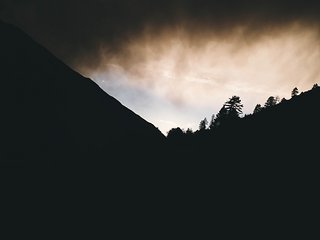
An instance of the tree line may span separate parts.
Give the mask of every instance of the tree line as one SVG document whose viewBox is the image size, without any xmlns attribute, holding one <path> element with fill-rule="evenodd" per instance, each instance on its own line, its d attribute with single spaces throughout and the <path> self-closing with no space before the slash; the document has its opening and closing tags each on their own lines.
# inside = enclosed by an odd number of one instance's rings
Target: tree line
<svg viewBox="0 0 320 240">
<path fill-rule="evenodd" d="M 210 121 L 210 123 L 206 117 L 200 121 L 198 130 L 200 133 L 208 130 L 213 131 L 223 125 L 226 125 L 240 118 L 242 113 L 243 105 L 239 96 L 233 96 L 227 100 L 223 105 L 217 114 L 213 114 Z M 264 110 L 275 106 L 279 103 L 287 101 L 284 97 L 281 101 L 279 97 L 270 96 L 266 101 L 264 105 L 258 104 L 254 107 L 253 114 L 256 114 Z M 187 130 L 184 130 L 178 127 L 179 128 L 174 128 L 170 130 L 167 134 L 168 138 L 185 135 L 191 135 L 194 133 L 192 129 L 188 128 Z M 303 92 L 300 93 L 296 86 L 291 93 L 291 98 L 294 98 L 300 94 L 303 94 Z M 317 83 L 313 85 L 312 89 L 319 88 Z"/>
</svg>

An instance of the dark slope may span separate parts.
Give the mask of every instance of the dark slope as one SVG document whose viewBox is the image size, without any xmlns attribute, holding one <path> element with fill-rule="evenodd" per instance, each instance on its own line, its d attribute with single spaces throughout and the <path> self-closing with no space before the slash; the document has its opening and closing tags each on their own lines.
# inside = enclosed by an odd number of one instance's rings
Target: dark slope
<svg viewBox="0 0 320 240">
<path fill-rule="evenodd" d="M 0 59 L 1 131 L 0 156 L 2 163 L 24 162 L 24 164 L 46 165 L 47 163 L 56 165 L 99 164 L 104 161 L 115 161 L 120 158 L 133 160 L 148 155 L 148 151 L 156 150 L 159 143 L 163 142 L 164 137 L 159 130 L 125 107 L 98 87 L 95 83 L 72 70 L 18 29 L 10 25 L 0 22 Z"/>
<path fill-rule="evenodd" d="M 316 190 L 319 186 L 320 159 L 319 155 L 320 117 L 320 88 L 316 88 L 270 108 L 266 109 L 259 113 L 239 119 L 224 125 L 213 131 L 203 131 L 190 135 L 178 134 L 174 137 L 168 139 L 172 155 L 177 161 L 180 177 L 183 181 L 185 192 L 191 192 L 201 200 L 201 209 L 205 212 L 212 207 L 218 212 L 222 211 L 222 215 L 235 219 L 237 225 L 246 225 L 250 222 L 248 232 L 253 232 L 252 227 L 259 229 L 263 226 L 269 226 L 270 222 L 280 226 L 284 224 L 300 223 L 306 219 L 311 221 L 314 210 L 318 207 L 319 198 Z M 260 230 L 260 234 L 266 230 Z"/>
<path fill-rule="evenodd" d="M 234 143 L 235 146 L 239 145 L 238 150 L 241 155 L 245 157 L 259 159 L 268 159 L 269 161 L 288 162 L 295 160 L 301 161 L 317 159 L 320 129 L 320 110 L 319 106 L 320 102 L 320 88 L 316 88 L 291 99 L 283 102 L 273 107 L 266 109 L 259 113 L 245 117 L 227 129 L 222 130 L 221 132 L 225 131 L 226 135 L 238 141 Z M 226 144 L 227 139 L 223 138 Z"/>
<path fill-rule="evenodd" d="M 267 196 L 262 201 L 264 205 L 268 200 L 268 196 L 281 199 L 283 197 L 287 202 L 291 198 L 302 201 L 301 197 L 313 201 L 312 193 L 318 187 L 320 164 L 319 159 L 320 113 L 320 88 L 318 87 L 277 105 L 264 110 L 259 113 L 242 118 L 221 126 L 213 131 L 196 132 L 192 135 L 180 135 L 168 140 L 172 158 L 179 160 L 177 164 L 184 174 L 185 179 L 192 175 L 192 181 L 209 188 L 208 184 L 220 189 L 227 190 L 233 194 L 232 198 L 237 198 L 238 196 L 253 197 L 257 194 Z M 297 192 L 301 196 L 294 196 Z M 249 202 L 241 202 L 245 205 Z"/>
<path fill-rule="evenodd" d="M 250 144 L 251 145 L 251 149 L 255 147 L 262 155 L 270 153 L 276 153 L 275 158 L 289 161 L 294 159 L 305 160 L 316 160 L 319 153 L 320 119 L 320 89 L 319 87 L 303 93 L 289 100 L 283 102 L 273 107 L 251 116 L 247 117 L 240 122 L 238 131 L 242 136 L 246 136 L 248 145 L 245 149 L 248 153 Z"/>
<path fill-rule="evenodd" d="M 265 109 L 258 113 L 223 124 L 218 128 L 213 130 L 199 131 L 190 135 L 181 134 L 169 140 L 172 149 L 183 155 L 190 156 L 189 159 L 207 156 L 206 159 L 210 159 L 214 162 L 221 162 L 225 159 L 243 162 L 250 160 L 256 161 L 258 163 L 265 160 L 281 162 L 300 159 L 314 159 L 318 154 L 318 148 L 320 132 L 320 88 L 318 87 L 290 99 L 282 102 L 273 107 Z"/>
</svg>

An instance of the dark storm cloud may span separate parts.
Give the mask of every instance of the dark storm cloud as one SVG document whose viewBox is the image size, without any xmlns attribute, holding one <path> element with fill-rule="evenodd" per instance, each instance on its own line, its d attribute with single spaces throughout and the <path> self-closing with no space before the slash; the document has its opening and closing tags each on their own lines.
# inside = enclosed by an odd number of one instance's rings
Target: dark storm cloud
<svg viewBox="0 0 320 240">
<path fill-rule="evenodd" d="M 116 52 L 134 36 L 139 35 L 146 27 L 154 34 L 169 26 L 183 26 L 189 28 L 197 34 L 204 29 L 211 29 L 220 34 L 227 32 L 234 26 L 247 25 L 248 34 L 257 35 L 271 28 L 293 21 L 300 21 L 310 24 L 319 24 L 320 1 L 272 1 L 226 0 L 222 1 L 208 0 L 165 0 L 159 1 L 139 0 L 30 0 L 0 0 L 0 17 L 19 26 L 68 63 L 75 66 L 85 60 L 87 67 L 90 63 L 93 66 L 99 62 L 99 53 L 102 48 L 107 48 L 107 51 Z"/>
</svg>

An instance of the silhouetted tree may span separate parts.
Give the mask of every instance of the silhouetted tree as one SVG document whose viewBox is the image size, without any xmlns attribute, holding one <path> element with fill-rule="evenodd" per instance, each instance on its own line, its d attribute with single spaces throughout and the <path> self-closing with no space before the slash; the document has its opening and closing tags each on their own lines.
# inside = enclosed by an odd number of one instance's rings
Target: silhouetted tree
<svg viewBox="0 0 320 240">
<path fill-rule="evenodd" d="M 229 120 L 235 119 L 240 117 L 240 114 L 242 114 L 242 110 L 243 106 L 241 103 L 241 101 L 240 97 L 236 96 L 233 96 L 225 103 L 216 116 L 216 118 L 211 120 L 210 125 L 210 129 L 212 129 L 218 127 L 224 122 L 228 121 Z"/>
<path fill-rule="evenodd" d="M 277 104 L 277 100 L 274 96 L 270 96 L 267 100 L 264 106 L 266 108 L 274 106 Z"/>
<path fill-rule="evenodd" d="M 205 118 L 200 122 L 199 126 L 199 130 L 201 131 L 206 129 L 208 124 L 208 122 L 207 118 Z"/>
<path fill-rule="evenodd" d="M 294 97 L 298 95 L 299 93 L 299 91 L 297 87 L 296 87 L 292 90 L 291 95 L 291 97 Z"/>
<path fill-rule="evenodd" d="M 172 128 L 167 134 L 167 138 L 170 139 L 175 139 L 180 138 L 184 136 L 184 133 L 182 129 L 178 127 L 179 128 Z"/>
<path fill-rule="evenodd" d="M 282 98 L 280 102 L 282 103 L 288 100 L 285 99 L 287 98 Z"/>
<path fill-rule="evenodd" d="M 313 89 L 315 89 L 319 87 L 317 83 L 315 83 L 312 88 Z"/>
<path fill-rule="evenodd" d="M 229 118 L 238 118 L 242 112 L 243 104 L 242 106 L 240 97 L 236 96 L 232 96 L 225 104 L 226 105 L 224 105 L 227 111 L 227 114 Z"/>
<path fill-rule="evenodd" d="M 188 136 L 193 134 L 193 130 L 190 128 L 188 128 L 185 133 L 187 136 L 188 134 Z"/>
<path fill-rule="evenodd" d="M 211 131 L 214 127 L 215 117 L 214 113 L 211 118 L 210 124 L 209 125 L 209 129 L 211 129 Z"/>
<path fill-rule="evenodd" d="M 226 121 L 228 117 L 228 112 L 224 104 L 221 108 L 216 116 L 216 117 L 213 123 L 213 128 L 219 127 L 222 123 Z"/>
<path fill-rule="evenodd" d="M 261 111 L 262 109 L 262 108 L 261 104 L 257 104 L 255 108 L 254 109 L 253 113 L 255 114 Z"/>
</svg>

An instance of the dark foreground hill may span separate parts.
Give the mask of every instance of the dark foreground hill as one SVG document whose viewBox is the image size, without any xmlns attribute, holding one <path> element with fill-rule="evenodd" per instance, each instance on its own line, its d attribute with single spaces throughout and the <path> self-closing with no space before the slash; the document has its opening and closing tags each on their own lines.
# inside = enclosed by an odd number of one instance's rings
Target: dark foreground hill
<svg viewBox="0 0 320 240">
<path fill-rule="evenodd" d="M 74 165 L 99 165 L 121 159 L 130 160 L 147 157 L 149 153 L 157 150 L 165 138 L 158 129 L 122 105 L 115 99 L 103 91 L 92 81 L 72 70 L 18 29 L 11 25 L 0 22 L 0 80 L 1 112 L 0 129 L 1 135 L 0 154 L 1 164 L 5 165 L 44 166 L 48 164 L 57 166 Z"/>
<path fill-rule="evenodd" d="M 243 176 L 249 176 L 250 181 L 261 179 L 268 181 L 275 182 L 281 177 L 285 178 L 289 181 L 295 181 L 302 178 L 306 179 L 316 177 L 320 166 L 319 161 L 320 111 L 320 86 L 303 93 L 288 100 L 283 101 L 275 106 L 264 109 L 260 112 L 222 124 L 221 126 L 212 130 L 198 131 L 193 134 L 185 134 L 177 132 L 177 134 L 168 139 L 171 151 L 175 156 L 176 159 L 183 159 L 189 168 L 192 166 L 204 175 L 210 175 L 210 172 L 214 174 L 228 176 L 233 179 L 243 180 Z"/>
<path fill-rule="evenodd" d="M 319 155 L 320 117 L 320 88 L 318 87 L 282 102 L 275 106 L 265 109 L 258 113 L 228 122 L 213 130 L 199 131 L 193 134 L 185 134 L 177 130 L 175 135 L 168 138 L 171 156 L 178 160 L 180 173 L 190 189 L 197 189 L 195 196 L 201 196 L 201 203 L 205 211 L 213 204 L 216 211 L 223 211 L 222 216 L 232 216 L 238 226 L 246 225 L 247 218 L 259 230 L 259 226 L 267 226 L 271 223 L 281 226 L 289 223 L 303 225 L 302 219 L 306 219 L 309 225 L 313 224 L 312 215 L 317 207 L 319 199 L 316 192 L 319 187 L 319 181 L 320 159 Z M 255 231 L 249 227 L 248 232 Z M 260 234 L 265 231 L 258 230 Z"/>
</svg>

